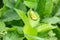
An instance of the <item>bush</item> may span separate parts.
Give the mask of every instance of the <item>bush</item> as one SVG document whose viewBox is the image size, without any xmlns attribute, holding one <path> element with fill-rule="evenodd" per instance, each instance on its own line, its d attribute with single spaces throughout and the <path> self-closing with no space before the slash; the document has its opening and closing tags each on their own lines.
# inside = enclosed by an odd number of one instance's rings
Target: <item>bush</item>
<svg viewBox="0 0 60 40">
<path fill-rule="evenodd" d="M 60 40 L 60 0 L 0 0 L 0 40 Z"/>
</svg>

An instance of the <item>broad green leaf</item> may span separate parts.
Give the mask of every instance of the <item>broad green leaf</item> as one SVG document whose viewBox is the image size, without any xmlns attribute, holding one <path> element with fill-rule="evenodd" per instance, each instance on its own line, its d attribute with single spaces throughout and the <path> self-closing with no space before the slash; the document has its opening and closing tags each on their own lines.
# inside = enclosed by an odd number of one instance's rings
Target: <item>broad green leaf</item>
<svg viewBox="0 0 60 40">
<path fill-rule="evenodd" d="M 5 11 L 4 12 L 2 17 L 2 21 L 7 22 L 7 21 L 18 20 L 20 19 L 18 15 L 14 10 L 10 9 Z"/>
<path fill-rule="evenodd" d="M 50 24 L 43 24 L 37 27 L 37 29 L 38 32 L 45 32 L 50 30 L 53 29 L 57 28 L 57 26 L 53 26 Z"/>
<path fill-rule="evenodd" d="M 18 6 L 17 9 L 18 9 L 22 10 L 26 12 L 27 10 L 26 6 L 21 2 Z"/>
<path fill-rule="evenodd" d="M 40 19 L 38 13 L 33 11 L 34 10 L 30 9 L 27 14 L 28 14 L 28 18 L 31 26 L 34 27 L 36 27 L 39 23 Z"/>
<path fill-rule="evenodd" d="M 60 19 L 57 17 L 52 17 L 50 18 L 46 18 L 42 20 L 42 22 L 50 24 L 55 24 L 60 22 Z"/>
<path fill-rule="evenodd" d="M 27 7 L 31 8 L 35 8 L 37 6 L 37 2 L 36 2 L 24 1 L 24 3 Z"/>
<path fill-rule="evenodd" d="M 53 5 L 53 4 L 52 0 L 46 0 L 45 9 L 45 16 L 49 17 L 51 13 Z"/>
<path fill-rule="evenodd" d="M 20 9 L 24 11 L 26 11 L 26 7 L 22 2 L 22 0 L 3 0 L 4 6 L 6 6 L 10 8 L 15 8 Z"/>
<path fill-rule="evenodd" d="M 13 0 L 3 0 L 4 5 L 10 8 L 13 8 L 15 5 L 17 3 Z"/>
<path fill-rule="evenodd" d="M 59 8 L 56 14 L 55 15 L 55 16 L 60 17 L 60 8 Z"/>
<path fill-rule="evenodd" d="M 14 0 L 16 3 L 15 7 L 17 8 L 18 6 L 21 2 L 21 0 Z"/>
<path fill-rule="evenodd" d="M 22 0 L 3 0 L 4 6 L 6 6 L 10 8 L 18 7 L 21 1 Z"/>
<path fill-rule="evenodd" d="M 42 17 L 46 17 L 50 16 L 50 15 L 52 8 L 52 4 L 53 4 L 52 0 L 39 0 L 37 7 L 37 11 L 40 16 Z"/>
<path fill-rule="evenodd" d="M 45 3 L 46 0 L 39 0 L 37 7 L 37 11 L 40 16 L 44 16 L 45 6 L 46 1 Z"/>
<path fill-rule="evenodd" d="M 27 17 L 25 12 L 17 9 L 15 9 L 15 10 L 19 16 L 20 18 L 21 16 L 21 18 L 25 24 L 30 25 L 29 22 L 28 18 Z"/>
<path fill-rule="evenodd" d="M 60 0 L 59 0 L 57 4 L 54 6 L 53 5 L 53 9 L 51 15 L 54 16 L 55 16 L 58 11 L 60 7 Z"/>
</svg>

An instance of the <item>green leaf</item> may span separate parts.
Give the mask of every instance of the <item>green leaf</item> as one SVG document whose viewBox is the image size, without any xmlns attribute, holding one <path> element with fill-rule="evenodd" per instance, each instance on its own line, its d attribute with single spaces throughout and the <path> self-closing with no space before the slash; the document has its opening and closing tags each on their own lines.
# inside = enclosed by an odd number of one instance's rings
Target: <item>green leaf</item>
<svg viewBox="0 0 60 40">
<path fill-rule="evenodd" d="M 15 6 L 17 8 L 21 1 L 22 0 L 15 0 L 13 1 L 17 2 Z"/>
<path fill-rule="evenodd" d="M 22 0 L 3 0 L 4 6 L 6 6 L 10 8 L 12 8 L 16 7 L 16 9 L 19 5 L 21 1 Z"/>
<path fill-rule="evenodd" d="M 60 7 L 55 15 L 56 16 L 59 18 L 60 18 Z"/>
<path fill-rule="evenodd" d="M 27 10 L 26 6 L 21 2 L 18 6 L 17 9 L 18 9 L 22 10 L 26 12 Z"/>
<path fill-rule="evenodd" d="M 59 0 L 57 4 L 54 6 L 51 14 L 53 15 L 51 16 L 55 16 L 58 11 L 60 7 L 60 0 Z"/>
<path fill-rule="evenodd" d="M 18 20 L 20 19 L 18 15 L 14 10 L 10 9 L 8 10 L 7 10 L 3 13 L 2 17 L 2 21 L 7 22 L 7 21 Z"/>
<path fill-rule="evenodd" d="M 14 7 L 16 3 L 15 0 L 3 0 L 4 5 L 10 8 L 13 8 Z"/>
<path fill-rule="evenodd" d="M 53 4 L 52 0 L 46 0 L 45 9 L 45 14 L 47 15 L 44 15 L 49 17 L 51 13 L 53 5 Z"/>
<path fill-rule="evenodd" d="M 15 31 L 16 32 L 12 31 L 14 32 L 8 32 L 3 38 L 3 40 L 23 40 L 24 37 L 20 35 Z"/>
<path fill-rule="evenodd" d="M 27 7 L 31 8 L 35 8 L 37 6 L 37 2 L 36 2 L 24 1 L 24 3 Z"/>
<path fill-rule="evenodd" d="M 25 12 L 17 9 L 15 9 L 15 10 L 19 16 L 20 18 L 21 16 L 21 18 L 25 24 L 30 25 L 29 22 L 28 18 L 27 17 Z"/>
<path fill-rule="evenodd" d="M 52 8 L 52 4 L 53 4 L 52 0 L 39 0 L 37 7 L 37 11 L 38 13 L 41 17 L 45 17 L 50 16 L 50 15 Z"/>
<path fill-rule="evenodd" d="M 46 18 L 42 20 L 42 22 L 50 24 L 54 24 L 59 23 L 60 19 L 57 17 L 52 17 L 50 18 Z"/>
<path fill-rule="evenodd" d="M 43 24 L 37 27 L 37 29 L 38 32 L 45 32 L 50 30 L 53 29 L 57 28 L 57 26 L 53 26 L 50 24 Z"/>
<path fill-rule="evenodd" d="M 22 2 L 22 0 L 3 0 L 4 6 L 6 6 L 10 8 L 15 8 L 20 9 L 24 11 L 26 11 L 26 7 Z"/>
</svg>

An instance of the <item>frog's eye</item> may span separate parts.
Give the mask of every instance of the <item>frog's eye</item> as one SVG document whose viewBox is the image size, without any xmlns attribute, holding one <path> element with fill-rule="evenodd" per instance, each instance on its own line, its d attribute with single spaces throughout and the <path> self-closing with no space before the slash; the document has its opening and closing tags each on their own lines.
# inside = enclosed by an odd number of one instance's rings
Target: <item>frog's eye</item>
<svg viewBox="0 0 60 40">
<path fill-rule="evenodd" d="M 36 14 L 34 13 L 36 12 L 30 11 L 30 14 L 29 14 L 32 20 L 37 20 L 38 19 Z"/>
</svg>

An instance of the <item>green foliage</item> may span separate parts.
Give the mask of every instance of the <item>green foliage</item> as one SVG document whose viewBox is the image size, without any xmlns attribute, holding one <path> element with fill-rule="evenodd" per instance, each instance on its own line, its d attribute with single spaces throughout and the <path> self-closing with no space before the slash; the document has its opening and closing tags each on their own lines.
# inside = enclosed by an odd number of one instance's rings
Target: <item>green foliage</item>
<svg viewBox="0 0 60 40">
<path fill-rule="evenodd" d="M 60 0 L 3 0 L 1 1 L 0 2 L 1 5 L 0 6 L 0 40 L 60 40 Z"/>
<path fill-rule="evenodd" d="M 39 0 L 38 4 L 37 9 L 38 14 L 42 17 L 49 17 L 52 10 L 52 6 L 53 6 L 52 0 Z"/>
<path fill-rule="evenodd" d="M 14 31 L 11 32 L 9 31 L 7 34 L 8 34 L 3 37 L 3 40 L 22 40 L 24 38 L 22 34 L 20 35 L 20 34 L 17 33 L 17 32 L 14 32 Z M 21 35 L 22 35 L 22 36 Z M 21 37 L 21 38 L 20 38 Z"/>
<path fill-rule="evenodd" d="M 3 30 L 4 30 L 5 26 L 4 22 L 0 21 L 0 31 Z"/>
</svg>

